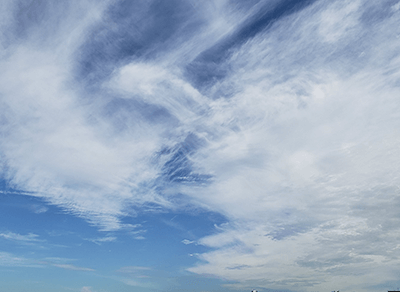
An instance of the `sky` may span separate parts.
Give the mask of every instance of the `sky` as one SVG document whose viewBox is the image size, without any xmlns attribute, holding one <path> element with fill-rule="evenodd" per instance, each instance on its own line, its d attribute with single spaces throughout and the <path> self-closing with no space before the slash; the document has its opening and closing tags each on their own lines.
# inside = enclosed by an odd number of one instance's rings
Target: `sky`
<svg viewBox="0 0 400 292">
<path fill-rule="evenodd" d="M 155 292 L 228 292 L 257 290 L 261 292 L 384 291 L 400 288 L 400 0 L 394 0 L 101 0 L 1 0 L 0 13 L 0 289 L 10 292 L 132 292 L 136 291 Z"/>
</svg>

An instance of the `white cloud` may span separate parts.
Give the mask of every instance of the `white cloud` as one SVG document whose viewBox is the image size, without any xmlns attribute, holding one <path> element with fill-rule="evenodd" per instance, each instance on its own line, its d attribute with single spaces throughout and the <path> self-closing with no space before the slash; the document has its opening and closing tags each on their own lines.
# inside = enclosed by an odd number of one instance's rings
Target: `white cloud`
<svg viewBox="0 0 400 292">
<path fill-rule="evenodd" d="M 132 237 L 137 240 L 144 240 L 147 238 L 141 235 L 139 235 L 137 236 Z"/>
<path fill-rule="evenodd" d="M 157 284 L 150 282 L 152 278 L 149 274 L 154 271 L 151 267 L 137 266 L 126 266 L 122 267 L 115 272 L 122 276 L 120 276 L 113 279 L 123 282 L 125 285 L 143 287 L 155 289 L 159 288 Z"/>
<path fill-rule="evenodd" d="M 101 10 L 101 6 L 89 7 L 84 6 L 83 14 L 88 13 L 81 21 L 61 18 L 61 23 L 75 27 L 76 31 L 67 33 L 70 38 L 64 39 L 58 44 L 45 41 L 39 48 L 29 40 L 16 44 L 0 62 L 3 69 L 0 75 L 0 87 L 2 107 L 1 114 L 3 121 L 1 131 L 4 138 L 0 144 L 3 162 L 10 171 L 4 174 L 18 189 L 31 191 L 33 195 L 44 197 L 52 203 L 60 205 L 74 213 L 86 218 L 93 223 L 102 226 L 104 230 L 120 229 L 120 223 L 116 216 L 124 215 L 125 204 L 133 201 L 137 204 L 152 202 L 163 205 L 168 204 L 165 200 L 153 193 L 151 189 L 144 191 L 144 196 L 139 189 L 140 183 L 154 177 L 157 171 L 147 165 L 158 144 L 157 134 L 142 126 L 133 127 L 136 136 L 117 136 L 107 123 L 100 122 L 101 116 L 90 108 L 85 107 L 75 87 L 71 85 L 71 66 L 74 51 L 81 41 L 87 26 L 99 21 L 95 10 Z M 68 12 L 75 14 L 75 10 Z M 65 33 L 62 29 L 59 34 Z"/>
<path fill-rule="evenodd" d="M 70 263 L 76 261 L 75 259 L 64 258 L 56 257 L 48 257 L 44 259 L 39 262 L 44 265 L 51 266 L 68 270 L 79 271 L 94 271 L 94 269 L 83 267 L 77 266 Z"/>
<path fill-rule="evenodd" d="M 132 235 L 133 238 L 137 240 L 145 240 L 146 238 L 143 234 L 147 232 L 147 230 L 143 229 L 138 229 L 140 230 L 129 231 L 128 234 Z M 140 227 L 141 226 L 140 224 L 136 227 Z"/>
<path fill-rule="evenodd" d="M 35 205 L 37 204 L 33 205 L 32 204 L 31 208 L 34 213 L 39 214 L 44 213 L 48 211 L 48 207 L 41 205 Z"/>
<path fill-rule="evenodd" d="M 151 270 L 151 268 L 150 267 L 140 266 L 125 266 L 127 267 L 122 267 L 115 272 L 123 273 L 132 274 L 139 272 Z"/>
<path fill-rule="evenodd" d="M 320 36 L 325 42 L 333 43 L 340 40 L 340 38 L 348 34 L 352 31 L 357 32 L 357 27 L 360 10 L 361 1 L 355 1 L 349 2 L 349 1 L 344 5 L 341 3 L 334 3 L 326 8 L 320 15 L 319 24 L 320 22 L 319 29 Z"/>
<path fill-rule="evenodd" d="M 102 243 L 109 242 L 114 242 L 118 239 L 114 236 L 108 236 L 104 237 L 90 239 L 90 238 L 84 240 L 90 241 L 98 245 L 101 245 Z"/>
<path fill-rule="evenodd" d="M 182 243 L 186 245 L 192 244 L 196 242 L 195 241 L 191 241 L 187 239 L 183 239 L 185 240 L 182 240 Z"/>
<path fill-rule="evenodd" d="M 93 288 L 87 286 L 83 286 L 85 287 L 82 287 L 81 292 L 93 292 L 95 291 L 91 289 Z"/>
<path fill-rule="evenodd" d="M 70 264 L 59 264 L 53 263 L 52 266 L 64 269 L 76 271 L 94 271 L 93 269 L 89 268 L 81 267 Z"/>
<path fill-rule="evenodd" d="M 11 253 L 5 252 L 0 252 L 0 266 L 13 267 L 23 267 L 38 268 L 42 268 L 48 266 L 60 268 L 68 270 L 79 271 L 94 271 L 94 269 L 84 267 L 80 267 L 67 262 L 75 261 L 71 259 L 52 257 L 42 259 L 28 258 L 23 256 L 19 256 Z"/>
<path fill-rule="evenodd" d="M 400 142 L 398 131 L 400 120 L 397 113 L 399 109 L 398 64 L 399 41 L 391 36 L 400 33 L 389 28 L 398 26 L 400 20 L 398 14 L 384 19 L 367 30 L 361 16 L 364 12 L 363 1 L 356 5 L 354 1 L 337 1 L 327 6 L 324 1 L 276 23 L 266 34 L 255 37 L 234 54 L 230 61 L 232 71 L 229 78 L 215 85 L 215 92 L 226 83 L 238 90 L 228 99 L 220 99 L 213 102 L 213 116 L 208 119 L 208 125 L 221 135 L 216 138 L 208 137 L 209 145 L 194 160 L 205 172 L 215 174 L 215 182 L 207 189 L 189 187 L 183 190 L 196 200 L 225 215 L 231 222 L 217 234 L 202 238 L 199 243 L 212 248 L 210 252 L 198 255 L 200 262 L 188 271 L 200 274 L 212 275 L 239 282 L 234 287 L 249 289 L 256 286 L 274 289 L 301 288 L 311 290 L 330 290 L 340 278 L 343 288 L 358 291 L 380 283 L 395 281 L 398 262 L 397 242 L 392 237 L 400 232 L 396 225 L 400 223 L 395 211 L 398 207 Z M 332 13 L 340 14 L 340 24 L 326 16 Z M 321 35 L 321 26 L 326 27 L 329 19 L 331 27 Z M 336 44 L 327 46 L 326 41 Z"/>
<path fill-rule="evenodd" d="M 90 6 L 81 9 L 86 18 L 73 33 L 65 30 L 73 21 L 67 19 L 59 34 L 70 36 L 66 40 L 41 44 L 40 48 L 31 40 L 15 44 L 0 61 L 1 131 L 1 158 L 10 171 L 4 174 L 19 189 L 30 191 L 108 230 L 125 228 L 118 218 L 134 213 L 131 209 L 153 204 L 166 208 L 179 208 L 172 198 L 175 193 L 185 194 L 187 202 L 223 214 L 229 222 L 217 229 L 218 233 L 196 241 L 213 250 L 199 255 L 200 263 L 188 270 L 200 274 L 208 274 L 238 282 L 235 287 L 250 288 L 254 286 L 275 289 L 327 290 L 340 280 L 344 289 L 355 291 L 368 290 L 368 285 L 397 279 L 398 267 L 399 203 L 400 127 L 399 108 L 400 48 L 398 3 L 385 10 L 386 16 L 367 17 L 372 4 L 361 1 L 318 1 L 302 11 L 283 17 L 264 32 L 230 51 L 228 76 L 216 82 L 205 97 L 185 80 L 181 68 L 229 33 L 237 15 L 242 21 L 257 11 L 235 11 L 225 2 L 198 4 L 200 11 L 214 12 L 203 17 L 209 21 L 199 35 L 189 37 L 174 51 L 151 62 L 135 61 L 115 69 L 111 78 L 101 85 L 105 96 L 85 97 L 81 85 L 74 82 L 71 65 L 76 63 L 74 54 L 86 35 L 77 33 L 98 22 L 102 7 L 97 7 L 94 17 Z M 175 184 L 164 190 L 164 197 L 157 192 L 151 183 L 160 175 L 162 164 L 154 163 L 154 154 L 165 146 L 173 146 L 189 133 L 193 133 L 206 141 L 204 147 L 190 157 L 195 169 L 213 176 L 213 183 L 200 186 Z M 176 124 L 153 124 L 133 114 L 109 116 L 107 110 L 108 94 L 129 101 L 134 100 L 166 110 Z M 128 120 L 123 131 L 113 124 L 119 118 Z M 62 268 L 90 270 L 65 263 L 55 263 Z M 4 262 L 19 262 L 7 254 Z M 112 241 L 114 237 L 103 237 L 98 242 Z M 135 286 L 137 281 L 124 280 Z M 145 238 L 133 232 L 136 239 Z"/>
<path fill-rule="evenodd" d="M 0 264 L 1 266 L 12 267 L 35 267 L 33 268 L 43 267 L 42 265 L 38 263 L 34 260 L 25 258 L 21 256 L 17 256 L 11 253 L 5 252 L 0 252 Z"/>
<path fill-rule="evenodd" d="M 3 233 L 0 233 L 0 238 L 4 238 L 5 239 L 14 241 L 19 242 L 43 242 L 43 240 L 40 240 L 38 235 L 32 233 L 26 234 L 28 235 L 23 235 L 11 232 L 7 232 Z"/>
</svg>

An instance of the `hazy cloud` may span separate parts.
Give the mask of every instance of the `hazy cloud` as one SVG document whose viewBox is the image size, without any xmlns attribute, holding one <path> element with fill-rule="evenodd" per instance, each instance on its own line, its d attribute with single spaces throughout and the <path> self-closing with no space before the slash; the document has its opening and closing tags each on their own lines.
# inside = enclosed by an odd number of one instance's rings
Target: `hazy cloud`
<svg viewBox="0 0 400 292">
<path fill-rule="evenodd" d="M 42 242 L 45 240 L 40 240 L 38 235 L 32 233 L 26 234 L 28 235 L 23 235 L 11 232 L 7 232 L 3 233 L 0 233 L 0 238 L 4 238 L 5 239 L 14 241 L 19 242 Z"/>
<path fill-rule="evenodd" d="M 34 267 L 32 268 L 42 267 L 42 265 L 41 265 L 34 260 L 28 259 L 24 257 L 20 256 L 17 256 L 11 253 L 5 252 L 0 252 L 0 264 L 1 266 L 12 267 Z"/>
<path fill-rule="evenodd" d="M 196 255 L 200 261 L 188 271 L 235 281 L 230 287 L 250 289 L 254 286 L 271 289 L 331 290 L 339 276 L 344 290 L 366 291 L 374 285 L 398 279 L 400 218 L 399 214 L 400 130 L 400 18 L 398 1 L 301 1 L 292 9 L 286 8 L 295 2 L 282 0 L 233 5 L 231 1 L 177 1 L 174 8 L 157 21 L 149 21 L 168 4 L 149 5 L 153 3 L 84 1 L 49 5 L 45 9 L 34 6 L 32 13 L 40 11 L 44 17 L 34 25 L 13 1 L 6 1 L 0 24 L 2 49 L 0 56 L 0 152 L 1 176 L 14 188 L 45 199 L 107 231 L 129 229 L 120 219 L 145 211 L 185 211 L 192 206 L 221 214 L 228 222 L 195 242 L 211 249 Z M 3 239 L 31 242 L 38 241 L 36 234 L 1 233 Z M 3 264 L 28 265 L 30 260 L 3 253 Z M 56 267 L 73 270 L 93 271 L 66 263 L 54 263 Z M 114 236 L 90 240 L 98 244 L 115 241 Z M 145 239 L 141 231 L 131 231 L 135 239 Z M 124 279 L 127 285 L 141 286 L 136 280 Z"/>
<path fill-rule="evenodd" d="M 52 266 L 53 266 L 64 269 L 78 271 L 94 271 L 93 269 L 89 268 L 79 267 L 74 265 L 68 264 L 52 264 Z"/>
<path fill-rule="evenodd" d="M 90 239 L 86 239 L 84 240 L 90 241 L 98 245 L 101 245 L 102 243 L 109 242 L 113 242 L 117 240 L 117 237 L 111 236 L 107 236 L 105 237 Z"/>
</svg>

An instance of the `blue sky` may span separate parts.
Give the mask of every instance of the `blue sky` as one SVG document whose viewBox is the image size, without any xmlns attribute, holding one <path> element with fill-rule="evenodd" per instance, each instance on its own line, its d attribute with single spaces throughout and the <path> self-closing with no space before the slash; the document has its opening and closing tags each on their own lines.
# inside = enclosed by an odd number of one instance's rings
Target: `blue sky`
<svg viewBox="0 0 400 292">
<path fill-rule="evenodd" d="M 400 1 L 334 0 L 191 0 L 35 1 L 3 0 L 0 15 L 0 285 L 3 291 L 65 291 L 88 292 L 139 291 L 275 291 L 385 291 L 400 288 Z"/>
</svg>

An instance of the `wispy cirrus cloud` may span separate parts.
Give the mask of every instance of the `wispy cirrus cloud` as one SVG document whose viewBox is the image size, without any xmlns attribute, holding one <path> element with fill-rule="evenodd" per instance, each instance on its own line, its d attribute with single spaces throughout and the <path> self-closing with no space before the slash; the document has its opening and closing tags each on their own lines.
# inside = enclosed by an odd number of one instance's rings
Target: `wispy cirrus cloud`
<svg viewBox="0 0 400 292">
<path fill-rule="evenodd" d="M 46 212 L 48 211 L 48 207 L 41 205 L 35 205 L 37 204 L 33 205 L 32 204 L 31 208 L 33 212 L 37 214 L 41 214 Z"/>
<path fill-rule="evenodd" d="M 11 253 L 5 252 L 0 252 L 0 264 L 1 266 L 12 267 L 31 267 L 35 268 L 42 267 L 40 264 L 35 261 L 21 256 L 17 256 Z"/>
<path fill-rule="evenodd" d="M 88 268 L 80 267 L 70 264 L 52 264 L 52 266 L 64 269 L 76 271 L 94 271 L 94 269 Z"/>
<path fill-rule="evenodd" d="M 3 174 L 15 187 L 34 191 L 32 195 L 41 196 L 56 204 L 60 204 L 74 213 L 85 217 L 94 223 L 101 223 L 107 229 L 119 229 L 119 220 L 115 217 L 124 214 L 124 202 L 132 200 L 135 196 L 133 190 L 138 181 L 142 181 L 152 173 L 138 165 L 144 166 L 154 148 L 151 136 L 145 135 L 149 138 L 121 140 L 106 123 L 94 121 L 90 122 L 76 87 L 67 84 L 71 76 L 74 50 L 82 43 L 82 38 L 88 27 L 99 21 L 98 14 L 104 9 L 103 4 L 93 6 L 86 2 L 82 2 L 83 21 L 76 21 L 73 17 L 79 17 L 72 4 L 65 7 L 65 16 L 54 29 L 61 35 L 65 33 L 70 37 L 54 42 L 54 38 L 42 39 L 39 48 L 35 44 L 42 32 L 38 27 L 31 27 L 32 33 L 38 36 L 37 40 L 27 39 L 17 39 L 9 46 L 7 58 L 3 58 L 1 62 L 4 69 L 0 84 L 3 105 L 2 116 L 4 120 L 2 131 L 6 138 L 2 142 L 3 161 L 11 171 Z M 60 7 L 49 5 L 49 13 L 56 13 Z M 41 8 L 33 5 L 31 9 L 37 13 L 42 13 Z M 152 201 L 150 189 L 144 202 Z M 105 196 L 99 200 L 92 200 L 101 194 Z M 84 188 L 87 195 L 81 195 Z M 20 20 L 14 19 L 13 25 Z M 133 178 L 138 175 L 143 178 Z"/>
<path fill-rule="evenodd" d="M 127 267 L 122 267 L 115 272 L 122 273 L 132 274 L 140 272 L 152 270 L 151 269 L 150 267 L 140 266 L 125 266 Z"/>
<path fill-rule="evenodd" d="M 211 275 L 238 282 L 231 287 L 247 289 L 256 286 L 273 289 L 330 290 L 340 277 L 346 290 L 368 289 L 378 281 L 384 283 L 396 279 L 398 269 L 399 199 L 399 75 L 399 3 L 395 1 L 322 1 L 261 1 L 255 5 L 239 4 L 232 5 L 232 1 L 177 1 L 173 9 L 157 22 L 146 21 L 168 8 L 168 4 L 121 2 L 99 4 L 92 1 L 82 1 L 77 8 L 71 4 L 47 6 L 44 22 L 31 27 L 28 15 L 13 13 L 3 19 L 1 40 L 6 44 L 0 60 L 1 126 L 1 164 L 5 166 L 2 175 L 15 188 L 29 192 L 84 218 L 106 231 L 123 229 L 122 217 L 146 210 L 185 210 L 189 205 L 223 214 L 228 223 L 216 227 L 214 234 L 198 239 L 196 243 L 209 247 L 211 251 L 198 254 L 199 263 L 188 270 L 194 273 Z M 98 243 L 115 240 L 111 236 L 92 240 Z M 8 11 L 17 11 L 18 7 L 10 1 Z M 56 263 L 59 267 L 70 268 L 70 263 Z M 144 239 L 142 234 L 133 232 L 137 239 Z M 45 23 L 51 32 L 41 30 Z"/>
<path fill-rule="evenodd" d="M 150 274 L 155 271 L 151 267 L 141 266 L 126 266 L 114 271 L 120 276 L 113 278 L 129 286 L 135 286 L 140 287 L 153 288 L 153 289 L 159 286 L 151 281 L 155 278 L 148 274 Z"/>
<path fill-rule="evenodd" d="M 396 68 L 399 58 L 395 52 L 399 46 L 398 39 L 390 36 L 398 34 L 387 28 L 399 22 L 398 14 L 369 21 L 367 15 L 379 9 L 391 9 L 367 4 L 363 1 L 330 3 L 319 2 L 295 15 L 277 22 L 269 31 L 248 42 L 227 61 L 233 69 L 229 77 L 217 84 L 211 89 L 236 88 L 236 92 L 229 92 L 229 99 L 215 101 L 215 121 L 220 123 L 222 135 L 210 143 L 210 148 L 201 153 L 196 162 L 215 175 L 215 183 L 204 191 L 184 189 L 202 202 L 207 202 L 233 221 L 215 235 L 204 238 L 199 242 L 216 250 L 199 256 L 199 266 L 188 269 L 196 273 L 217 275 L 230 280 L 241 279 L 236 287 L 250 287 L 256 283 L 263 287 L 279 289 L 298 286 L 323 289 L 333 286 L 338 276 L 349 282 L 348 288 L 367 287 L 376 281 L 376 267 L 387 272 L 379 276 L 380 282 L 396 280 L 398 248 L 393 236 L 400 231 L 389 222 L 400 220 L 395 212 L 399 190 L 397 186 L 399 140 L 397 133 L 399 121 L 396 113 L 399 105 L 396 100 L 399 90 L 396 81 L 400 73 Z M 363 271 L 355 275 L 350 271 Z M 221 122 L 229 122 L 229 128 Z"/>
<path fill-rule="evenodd" d="M 187 240 L 189 239 L 185 239 L 181 241 L 183 242 L 182 243 L 186 245 L 192 244 L 196 242 L 195 241 Z"/>
<path fill-rule="evenodd" d="M 98 245 L 102 245 L 100 244 L 108 242 L 113 242 L 117 240 L 117 237 L 113 236 L 105 236 L 107 237 L 93 238 L 89 238 L 84 240 L 90 241 Z"/>
<path fill-rule="evenodd" d="M 0 265 L 8 267 L 27 267 L 34 268 L 55 267 L 60 268 L 68 270 L 81 271 L 94 271 L 94 269 L 83 267 L 79 267 L 68 262 L 75 261 L 76 260 L 61 258 L 45 258 L 43 259 L 29 258 L 22 256 L 18 256 L 12 253 L 4 252 L 0 252 Z"/>
<path fill-rule="evenodd" d="M 94 271 L 96 270 L 90 268 L 77 266 L 71 263 L 77 261 L 74 259 L 63 258 L 55 257 L 48 257 L 41 260 L 39 261 L 42 265 L 55 267 L 67 270 L 78 271 L 86 271 L 91 272 L 89 271 Z"/>
<path fill-rule="evenodd" d="M 45 241 L 40 239 L 39 240 L 39 235 L 32 233 L 31 233 L 24 235 L 19 234 L 11 232 L 2 232 L 4 233 L 0 233 L 0 238 L 17 242 L 24 243 L 41 242 Z"/>
</svg>

